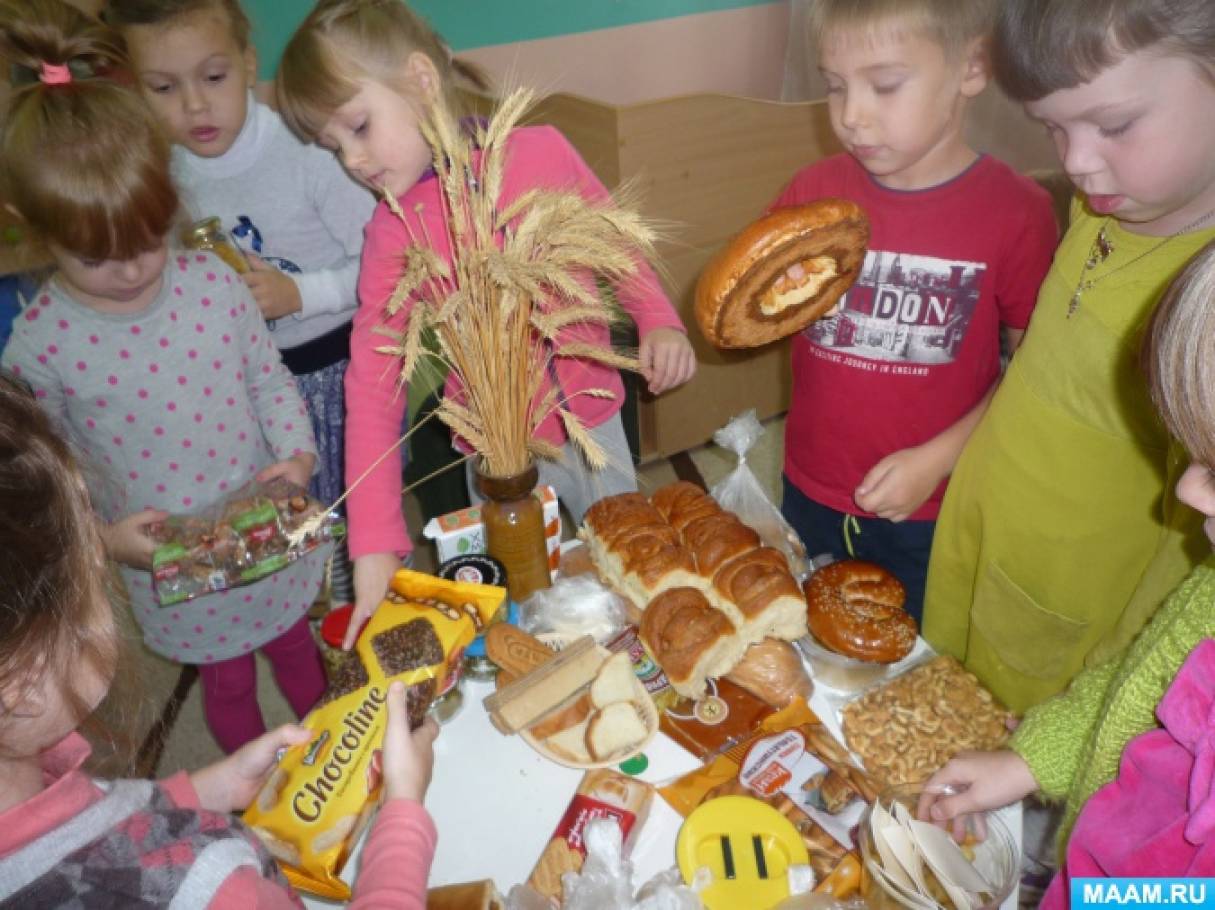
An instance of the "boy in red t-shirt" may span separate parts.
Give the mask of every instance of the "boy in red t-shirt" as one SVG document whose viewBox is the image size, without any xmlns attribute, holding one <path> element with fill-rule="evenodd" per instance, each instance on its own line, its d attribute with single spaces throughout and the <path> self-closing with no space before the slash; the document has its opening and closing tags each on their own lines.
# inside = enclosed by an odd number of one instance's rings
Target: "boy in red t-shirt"
<svg viewBox="0 0 1215 910">
<path fill-rule="evenodd" d="M 834 131 L 846 151 L 801 170 L 778 197 L 773 208 L 829 197 L 849 198 L 867 211 L 872 237 L 861 275 L 835 310 L 792 340 L 792 400 L 786 428 L 783 512 L 812 554 L 846 552 L 889 568 L 907 587 L 907 608 L 919 621 L 934 526 L 946 480 L 1000 378 L 1001 329 L 1010 352 L 1019 344 L 1058 239 L 1047 192 L 1003 163 L 968 146 L 963 136 L 964 111 L 988 83 L 987 40 L 994 18 L 993 0 L 957 4 L 951 0 L 818 0 L 811 13 L 810 40 L 816 43 Z"/>
</svg>

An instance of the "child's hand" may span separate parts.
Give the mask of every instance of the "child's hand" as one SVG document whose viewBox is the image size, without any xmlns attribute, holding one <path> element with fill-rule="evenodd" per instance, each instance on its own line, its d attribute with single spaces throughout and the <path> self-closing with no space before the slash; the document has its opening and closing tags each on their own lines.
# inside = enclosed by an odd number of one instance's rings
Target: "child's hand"
<svg viewBox="0 0 1215 910">
<path fill-rule="evenodd" d="M 992 752 L 963 752 L 953 758 L 926 782 L 917 809 L 917 816 L 943 825 L 952 821 L 954 837 L 960 840 L 965 832 L 967 815 L 1003 807 L 1022 799 L 1038 789 L 1038 785 L 1027 763 L 1015 752 L 1006 749 Z M 957 792 L 953 795 L 943 795 L 939 792 L 946 786 Z"/>
<path fill-rule="evenodd" d="M 697 363 L 695 354 L 685 334 L 673 328 L 658 328 L 649 333 L 640 341 L 639 356 L 642 375 L 646 379 L 650 393 L 656 395 L 683 384 L 692 378 L 695 373 Z"/>
<path fill-rule="evenodd" d="M 255 254 L 246 253 L 252 271 L 242 276 L 254 299 L 266 320 L 276 319 L 302 311 L 302 300 L 298 286 L 291 276 L 268 264 Z"/>
<path fill-rule="evenodd" d="M 402 565 L 395 553 L 377 553 L 364 555 L 353 560 L 354 572 L 355 607 L 342 646 L 343 650 L 350 650 L 365 622 L 371 617 L 388 591 L 391 578 Z"/>
<path fill-rule="evenodd" d="M 148 509 L 126 516 L 112 524 L 103 526 L 102 533 L 106 549 L 110 557 L 118 562 L 137 569 L 150 570 L 153 555 L 156 545 L 149 535 L 149 527 L 170 517 L 168 512 Z"/>
<path fill-rule="evenodd" d="M 312 732 L 306 727 L 288 724 L 264 734 L 221 761 L 194 772 L 190 776 L 202 807 L 214 812 L 229 813 L 243 811 L 252 801 L 277 763 L 277 754 L 280 749 L 307 743 L 312 739 Z"/>
<path fill-rule="evenodd" d="M 265 483 L 282 476 L 299 487 L 307 487 L 315 468 L 316 456 L 310 453 L 300 453 L 289 458 L 271 465 L 259 473 L 256 478 L 260 483 Z"/>
<path fill-rule="evenodd" d="M 918 446 L 894 452 L 881 460 L 867 473 L 854 493 L 854 500 L 861 509 L 893 522 L 901 522 L 915 512 L 930 496 L 945 476 L 930 451 Z"/>
<path fill-rule="evenodd" d="M 433 743 L 439 732 L 439 726 L 433 717 L 428 717 L 416 731 L 410 732 L 405 686 L 398 680 L 390 684 L 388 695 L 388 714 L 384 737 L 383 765 L 386 799 L 405 798 L 422 803 L 430 782 L 434 760 Z"/>
</svg>

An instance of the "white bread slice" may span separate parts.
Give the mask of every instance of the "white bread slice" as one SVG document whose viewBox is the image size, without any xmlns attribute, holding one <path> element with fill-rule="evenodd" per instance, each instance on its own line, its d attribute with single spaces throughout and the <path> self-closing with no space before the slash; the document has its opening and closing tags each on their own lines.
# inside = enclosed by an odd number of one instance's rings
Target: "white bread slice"
<svg viewBox="0 0 1215 910">
<path fill-rule="evenodd" d="M 648 730 L 637 709 L 631 702 L 623 701 L 607 705 L 591 717 L 586 730 L 586 745 L 595 761 L 605 761 L 627 753 L 642 743 L 648 735 Z"/>
<path fill-rule="evenodd" d="M 616 702 L 628 701 L 636 697 L 637 685 L 631 660 L 626 652 L 618 652 L 613 654 L 603 663 L 590 686 L 590 699 L 595 708 L 601 709 Z"/>
<path fill-rule="evenodd" d="M 588 691 L 583 691 L 574 698 L 526 729 L 538 739 L 544 740 L 587 720 L 595 707 L 592 702 Z"/>
<path fill-rule="evenodd" d="M 774 599 L 768 608 L 744 630 L 744 636 L 751 644 L 768 637 L 789 641 L 795 641 L 807 634 L 807 608 L 804 597 L 785 595 Z M 754 637 L 757 632 L 759 637 Z"/>
<path fill-rule="evenodd" d="M 550 736 L 543 741 L 545 746 L 556 755 L 565 760 L 577 764 L 588 764 L 592 759 L 587 746 L 589 719 L 585 719 L 580 722 L 560 732 Z"/>
</svg>

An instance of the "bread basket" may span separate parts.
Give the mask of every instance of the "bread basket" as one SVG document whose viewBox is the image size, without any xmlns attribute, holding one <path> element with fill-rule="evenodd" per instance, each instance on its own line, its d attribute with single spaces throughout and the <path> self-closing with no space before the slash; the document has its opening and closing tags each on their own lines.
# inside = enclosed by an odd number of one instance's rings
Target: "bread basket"
<svg viewBox="0 0 1215 910">
<path fill-rule="evenodd" d="M 644 736 L 631 748 L 613 753 L 608 759 L 594 761 L 588 753 L 586 760 L 578 760 L 571 751 L 555 749 L 547 740 L 553 737 L 538 737 L 532 729 L 564 711 L 578 710 L 578 701 L 589 701 L 589 683 L 571 692 L 562 703 L 516 732 L 538 754 L 565 767 L 587 769 L 610 767 L 637 755 L 651 742 L 659 727 L 659 713 L 644 685 L 628 663 L 628 670 L 615 670 L 614 694 L 627 691 L 627 697 L 613 697 L 603 703 L 603 708 L 583 707 L 584 714 L 552 734 L 571 735 L 576 728 L 584 728 L 596 714 L 611 707 L 608 703 L 625 702 L 635 709 L 645 731 Z M 527 674 L 534 669 L 539 673 L 559 660 L 554 655 L 573 644 L 568 638 L 556 641 L 531 636 L 514 627 L 494 627 L 488 635 L 487 644 L 490 653 L 508 674 Z M 585 652 L 581 660 L 599 658 L 597 676 L 602 677 L 603 664 L 616 655 L 584 635 L 582 646 L 570 648 Z M 504 674 L 499 674 L 499 693 L 502 689 Z M 583 748 L 590 752 L 582 740 L 574 740 Z M 498 695 L 486 700 L 487 709 L 493 699 L 502 697 Z"/>
<path fill-rule="evenodd" d="M 638 709 L 648 734 L 636 747 L 626 752 L 619 753 L 604 761 L 577 762 L 555 752 L 547 746 L 545 740 L 538 739 L 527 730 L 520 732 L 521 738 L 538 753 L 549 760 L 566 767 L 585 770 L 616 766 L 641 753 L 653 739 L 659 728 L 659 712 L 640 680 L 634 679 L 636 690 L 636 697 L 633 703 Z"/>
</svg>

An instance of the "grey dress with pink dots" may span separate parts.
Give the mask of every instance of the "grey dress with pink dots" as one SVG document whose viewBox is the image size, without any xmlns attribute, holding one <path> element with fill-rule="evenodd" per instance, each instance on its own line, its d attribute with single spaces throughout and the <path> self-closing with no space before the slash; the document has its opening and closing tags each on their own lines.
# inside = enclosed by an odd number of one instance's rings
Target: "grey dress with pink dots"
<svg viewBox="0 0 1215 910">
<path fill-rule="evenodd" d="M 68 433 L 87 458 L 90 490 L 99 513 L 108 521 L 148 508 L 190 514 L 224 499 L 270 464 L 301 452 L 316 453 L 312 430 L 297 389 L 247 288 L 225 264 L 209 254 L 170 254 L 159 296 L 138 314 L 116 315 L 96 311 L 74 300 L 52 278 L 18 319 L 0 364 L 30 383 L 41 404 Z M 122 567 L 133 610 L 149 648 L 180 663 L 211 663 L 245 654 L 276 638 L 300 618 L 319 592 L 330 547 L 323 547 L 261 581 L 161 609 L 154 600 L 148 572 Z"/>
</svg>

